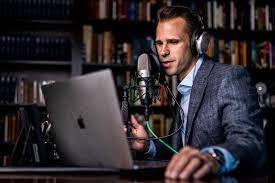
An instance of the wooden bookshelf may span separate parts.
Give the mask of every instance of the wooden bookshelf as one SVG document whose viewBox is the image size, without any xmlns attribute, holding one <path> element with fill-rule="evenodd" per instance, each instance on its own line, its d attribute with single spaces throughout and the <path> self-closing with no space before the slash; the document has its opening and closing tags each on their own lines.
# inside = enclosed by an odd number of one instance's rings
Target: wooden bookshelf
<svg viewBox="0 0 275 183">
<path fill-rule="evenodd" d="M 254 79 L 259 80 L 273 80 L 275 77 L 275 68 L 271 69 L 248 69 L 249 72 Z"/>
<path fill-rule="evenodd" d="M 31 104 L 0 104 L 0 111 L 3 112 L 15 112 L 21 107 L 25 107 Z M 44 105 L 40 105 L 42 104 L 38 105 L 39 110 L 44 111 L 46 111 L 46 106 Z"/>
<path fill-rule="evenodd" d="M 129 74 L 134 72 L 135 68 L 134 64 L 137 58 L 132 56 L 130 64 L 124 60 L 120 62 L 110 62 L 113 63 L 124 63 L 122 64 L 103 64 L 102 61 L 93 60 L 89 63 L 85 63 L 84 54 L 83 25 L 92 25 L 94 33 L 103 33 L 107 31 L 111 31 L 115 41 L 115 59 L 119 49 L 117 44 L 130 43 L 132 46 L 137 45 L 131 41 L 136 38 L 145 38 L 149 37 L 152 39 L 154 32 L 154 21 L 140 20 L 138 18 L 132 19 L 128 17 L 118 17 L 114 19 L 111 17 L 103 18 L 87 15 L 101 10 L 93 9 L 89 5 L 97 0 L 74 1 L 75 8 L 70 16 L 62 18 L 59 17 L 50 19 L 33 17 L 27 18 L 15 16 L 9 17 L 0 17 L 0 20 L 3 26 L 0 31 L 0 34 L 24 34 L 29 32 L 36 34 L 69 36 L 71 43 L 71 60 L 60 61 L 56 60 L 39 60 L 31 59 L 27 60 L 17 59 L 12 60 L 0 59 L 0 72 L 4 74 L 9 73 L 17 72 L 17 74 L 30 72 L 30 78 L 34 72 L 49 72 L 49 75 L 58 78 L 60 73 L 66 73 L 63 79 L 67 79 L 71 77 L 107 68 L 111 69 L 114 73 L 122 75 L 129 80 L 125 73 Z M 275 37 L 275 31 L 267 30 L 252 30 L 248 27 L 244 27 L 231 29 L 226 25 L 227 28 L 217 28 L 209 27 L 207 30 L 213 34 L 217 39 L 252 42 L 250 41 L 270 41 L 274 47 Z M 275 68 L 271 68 L 259 69 L 252 67 L 247 68 L 255 82 L 265 82 L 268 84 L 270 95 L 274 95 L 275 90 L 274 83 Z M 0 104 L 0 111 L 5 113 L 16 112 L 21 107 L 27 106 L 29 104 Z M 172 114 L 169 106 L 152 106 L 152 114 L 163 114 L 170 118 Z M 262 108 L 264 117 L 274 117 L 275 112 L 275 108 Z M 267 0 L 265 1 L 256 0 L 255 6 L 262 6 L 267 4 L 274 9 L 274 1 Z M 141 106 L 132 106 L 130 110 L 142 114 L 145 109 Z M 192 7 L 201 8 L 206 8 L 199 2 L 190 2 L 183 4 L 188 6 L 197 5 Z M 39 105 L 40 110 L 46 110 L 45 105 Z M 122 78 L 118 85 L 122 86 L 124 81 Z M 52 3 L 55 1 L 40 1 L 42 2 Z M 136 51 L 137 48 L 132 47 L 132 51 Z M 225 15 L 230 17 L 230 13 Z M 252 62 L 248 58 L 247 62 Z M 11 1 L 13 3 L 20 1 Z M 120 1 L 124 3 L 128 1 Z M 176 1 L 181 5 L 180 1 Z M 198 10 L 202 12 L 205 10 Z M 215 1 L 209 1 L 212 3 Z M 273 50 L 272 54 L 275 54 Z"/>
<path fill-rule="evenodd" d="M 0 17 L 0 20 L 3 25 L 5 25 L 0 31 L 1 32 L 13 31 L 14 33 L 15 29 L 17 32 L 29 30 L 34 31 L 44 31 L 46 30 L 51 31 L 68 32 L 72 32 L 81 27 L 81 25 L 79 22 L 70 20 L 34 20 L 14 19 L 4 19 Z"/>
<path fill-rule="evenodd" d="M 47 70 L 62 71 L 66 71 L 70 72 L 72 65 L 71 66 L 71 61 L 49 61 L 31 60 L 0 60 L 0 66 L 1 64 L 0 70 L 5 72 L 8 70 L 15 70 L 19 71 L 28 70 Z"/>
<path fill-rule="evenodd" d="M 148 21 L 130 20 L 121 20 L 101 19 L 92 19 L 88 18 L 88 19 L 83 21 L 83 24 L 87 24 L 94 25 L 94 26 L 97 31 L 108 30 L 112 30 L 116 32 L 116 34 L 128 34 L 130 33 L 131 35 L 140 36 L 152 35 L 154 31 L 154 25 L 153 23 Z"/>
<path fill-rule="evenodd" d="M 238 30 L 224 29 L 218 28 L 220 29 L 206 29 L 211 33 L 218 38 L 225 39 L 225 38 L 231 40 L 254 40 L 258 41 L 267 40 L 271 41 L 271 40 L 275 41 L 275 31 L 262 31 L 264 30 L 259 31 L 243 30 Z"/>
<path fill-rule="evenodd" d="M 82 66 L 82 73 L 86 73 L 99 70 L 109 68 L 114 71 L 117 72 L 131 71 L 134 70 L 135 66 L 131 65 L 117 64 L 95 64 L 83 63 Z"/>
</svg>

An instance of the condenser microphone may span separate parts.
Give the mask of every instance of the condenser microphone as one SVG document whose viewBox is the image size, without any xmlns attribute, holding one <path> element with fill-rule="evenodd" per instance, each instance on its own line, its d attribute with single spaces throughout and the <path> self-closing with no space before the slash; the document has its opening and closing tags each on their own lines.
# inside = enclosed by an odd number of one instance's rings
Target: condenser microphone
<svg viewBox="0 0 275 183">
<path fill-rule="evenodd" d="M 165 85 L 166 83 L 164 72 L 161 66 L 157 56 L 152 50 L 146 49 L 145 52 L 140 55 L 139 55 L 137 63 L 137 77 L 136 83 L 139 97 L 138 98 L 143 106 L 145 106 L 145 117 L 149 115 L 149 107 L 152 103 L 153 102 L 157 102 L 155 101 L 160 100 L 160 85 Z"/>
<path fill-rule="evenodd" d="M 137 77 L 139 98 L 141 102 L 142 105 L 150 105 L 152 102 L 152 97 L 153 93 L 151 73 L 151 66 L 148 54 L 144 53 L 138 57 L 137 70 Z"/>
</svg>

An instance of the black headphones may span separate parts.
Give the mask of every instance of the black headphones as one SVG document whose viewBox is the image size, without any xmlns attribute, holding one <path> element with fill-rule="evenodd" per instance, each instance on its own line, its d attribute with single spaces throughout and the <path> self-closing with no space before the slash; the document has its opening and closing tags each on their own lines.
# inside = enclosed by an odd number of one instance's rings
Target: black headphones
<svg viewBox="0 0 275 183">
<path fill-rule="evenodd" d="M 196 30 L 194 31 L 190 40 L 190 44 L 192 55 L 197 56 L 198 58 L 198 56 L 207 52 L 208 46 L 210 41 L 210 37 L 211 37 L 209 33 L 204 29 L 204 26 L 202 18 L 200 15 L 194 13 L 195 16 L 197 16 L 200 23 L 200 24 Z M 192 12 L 191 9 L 190 11 Z"/>
<path fill-rule="evenodd" d="M 192 55 L 197 57 L 202 54 L 205 54 L 207 51 L 210 40 L 210 35 L 204 28 L 203 18 L 197 13 L 193 11 L 188 7 L 184 6 L 172 5 L 174 6 L 170 6 L 170 8 L 178 8 L 183 10 L 189 15 L 187 15 L 192 22 L 194 21 L 196 29 L 195 29 L 190 38 L 190 47 Z M 177 13 L 173 12 L 176 14 L 179 14 Z"/>
<path fill-rule="evenodd" d="M 197 17 L 198 22 L 196 27 L 197 27 L 192 34 L 192 35 L 190 38 L 190 47 L 192 55 L 197 57 L 202 54 L 205 54 L 207 51 L 211 36 L 210 35 L 204 28 L 203 18 L 198 14 L 194 12 L 189 8 L 184 6 L 173 6 L 171 7 L 176 7 L 185 8 L 187 12 L 188 10 L 196 19 Z M 153 52 L 156 53 L 156 49 L 154 44 Z"/>
<path fill-rule="evenodd" d="M 204 28 L 203 20 L 201 16 L 198 14 L 193 12 L 193 11 L 186 7 L 192 14 L 198 18 L 198 20 L 199 24 L 193 33 L 190 40 L 190 46 L 192 55 L 197 57 L 202 54 L 205 54 L 207 51 L 211 36 L 210 35 Z M 146 47 L 143 51 L 148 54 L 148 55 L 154 62 L 153 66 L 153 70 L 155 69 L 159 74 L 160 72 L 160 82 L 161 84 L 165 83 L 166 79 L 165 78 L 165 73 L 160 63 L 158 55 L 156 50 L 155 43 L 151 48 L 147 49 Z"/>
</svg>

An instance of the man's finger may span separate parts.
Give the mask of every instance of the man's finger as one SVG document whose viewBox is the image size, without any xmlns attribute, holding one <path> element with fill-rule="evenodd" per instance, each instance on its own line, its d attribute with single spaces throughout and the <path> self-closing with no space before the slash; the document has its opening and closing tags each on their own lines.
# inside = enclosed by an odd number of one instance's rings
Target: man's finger
<svg viewBox="0 0 275 183">
<path fill-rule="evenodd" d="M 175 177 L 176 179 L 177 174 L 178 174 L 175 169 L 175 166 L 178 164 L 175 162 L 179 162 L 179 160 L 181 157 L 177 154 L 173 156 L 168 165 L 165 172 L 165 177 L 174 179 Z"/>
<path fill-rule="evenodd" d="M 190 162 L 190 155 L 188 154 L 192 153 L 192 149 L 188 147 L 185 147 L 177 154 L 173 156 L 167 167 L 165 174 L 166 177 L 169 178 L 176 179 L 181 171 L 188 163 L 189 160 Z"/>
<path fill-rule="evenodd" d="M 197 169 L 199 169 L 203 162 L 198 156 L 192 156 L 191 159 L 187 165 L 181 172 L 179 175 L 179 178 L 185 180 L 190 179 L 188 178 L 192 177 L 193 173 L 197 171 Z"/>
<path fill-rule="evenodd" d="M 190 149 L 189 147 L 185 147 L 181 149 L 178 153 L 174 155 L 170 161 L 168 166 L 167 169 L 168 170 L 173 168 L 175 164 L 177 164 L 179 160 L 180 159 L 184 157 L 188 157 L 188 156 Z"/>
<path fill-rule="evenodd" d="M 207 175 L 208 174 L 217 174 L 218 172 L 219 166 L 218 162 L 215 162 L 217 161 L 213 159 L 210 155 L 202 153 L 200 157 L 204 161 L 204 165 L 199 169 L 198 170 L 198 171 L 194 173 L 193 178 L 196 179 L 200 179 Z"/>
<path fill-rule="evenodd" d="M 137 121 L 135 117 L 133 116 L 135 115 L 131 115 L 131 120 L 130 121 L 132 125 L 133 128 L 138 128 L 140 125 Z"/>
<path fill-rule="evenodd" d="M 202 178 L 211 172 L 211 165 L 209 163 L 205 163 L 204 165 L 193 174 L 193 178 L 196 179 L 200 179 Z"/>
</svg>

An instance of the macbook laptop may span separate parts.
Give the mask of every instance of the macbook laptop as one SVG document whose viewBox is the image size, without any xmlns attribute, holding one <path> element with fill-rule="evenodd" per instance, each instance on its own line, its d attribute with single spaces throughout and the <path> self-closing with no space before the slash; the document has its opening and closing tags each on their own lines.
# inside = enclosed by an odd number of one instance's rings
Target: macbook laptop
<svg viewBox="0 0 275 183">
<path fill-rule="evenodd" d="M 81 167 L 85 169 L 89 168 L 98 168 L 118 170 L 134 170 L 150 168 L 157 168 L 164 169 L 168 161 L 162 162 L 143 161 L 140 165 L 135 163 L 132 158 L 130 149 L 124 128 L 120 111 L 119 103 L 111 70 L 107 69 L 72 78 L 66 81 L 53 83 L 46 85 L 42 88 L 45 100 L 52 124 L 53 131 L 60 156 L 67 165 Z"/>
</svg>

